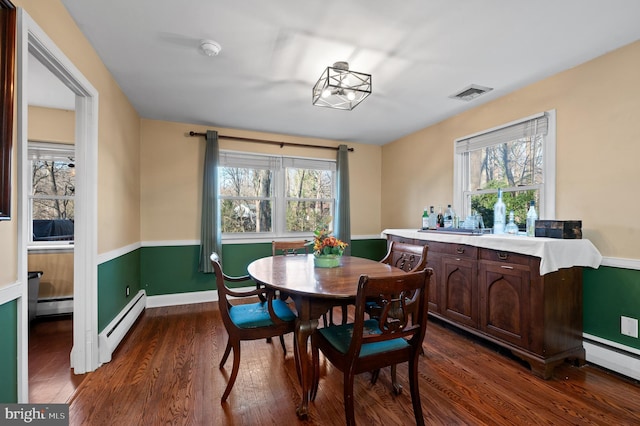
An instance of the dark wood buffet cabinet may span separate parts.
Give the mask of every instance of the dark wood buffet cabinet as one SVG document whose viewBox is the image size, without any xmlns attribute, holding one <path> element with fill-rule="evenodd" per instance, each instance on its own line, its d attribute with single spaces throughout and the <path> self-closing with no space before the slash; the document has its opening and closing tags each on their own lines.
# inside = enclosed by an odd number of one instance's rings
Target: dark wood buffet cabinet
<svg viewBox="0 0 640 426">
<path fill-rule="evenodd" d="M 428 233 L 421 239 L 388 234 L 388 240 L 428 246 L 427 265 L 433 269 L 429 292 L 429 311 L 430 315 L 508 349 L 515 355 L 528 363 L 534 374 L 545 379 L 551 378 L 555 367 L 569 358 L 581 366 L 586 358 L 582 342 L 583 309 L 582 304 L 582 267 L 563 268 L 543 275 L 540 274 L 540 258 L 528 255 L 470 245 L 428 240 Z"/>
</svg>

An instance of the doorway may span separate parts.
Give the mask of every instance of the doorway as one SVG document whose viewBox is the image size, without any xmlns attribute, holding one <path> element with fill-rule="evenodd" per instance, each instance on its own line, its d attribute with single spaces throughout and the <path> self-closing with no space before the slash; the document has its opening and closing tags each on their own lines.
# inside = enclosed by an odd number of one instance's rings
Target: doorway
<svg viewBox="0 0 640 426">
<path fill-rule="evenodd" d="M 18 106 L 17 115 L 18 138 L 16 143 L 18 154 L 18 268 L 19 280 L 24 283 L 19 311 L 18 350 L 18 402 L 29 402 L 28 346 L 29 332 L 27 305 L 28 296 L 27 275 L 28 270 L 29 214 L 29 203 L 26 196 L 29 170 L 28 164 L 29 112 L 29 76 L 30 56 L 51 72 L 54 77 L 71 91 L 74 103 L 75 117 L 74 129 L 76 173 L 74 228 L 73 277 L 73 344 L 70 355 L 70 366 L 76 375 L 95 370 L 99 365 L 98 354 L 97 305 L 97 195 L 95 189 L 97 185 L 97 140 L 98 118 L 98 93 L 92 85 L 23 9 L 18 8 L 17 89 Z"/>
</svg>

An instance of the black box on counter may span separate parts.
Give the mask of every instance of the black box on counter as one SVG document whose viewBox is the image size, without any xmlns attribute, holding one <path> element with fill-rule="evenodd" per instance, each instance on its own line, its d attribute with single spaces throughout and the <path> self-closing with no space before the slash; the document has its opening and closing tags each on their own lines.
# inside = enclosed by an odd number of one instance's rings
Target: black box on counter
<svg viewBox="0 0 640 426">
<path fill-rule="evenodd" d="M 546 237 L 560 239 L 582 239 L 582 232 L 581 228 L 582 224 L 582 220 L 536 220 L 535 225 L 535 237 Z"/>
</svg>

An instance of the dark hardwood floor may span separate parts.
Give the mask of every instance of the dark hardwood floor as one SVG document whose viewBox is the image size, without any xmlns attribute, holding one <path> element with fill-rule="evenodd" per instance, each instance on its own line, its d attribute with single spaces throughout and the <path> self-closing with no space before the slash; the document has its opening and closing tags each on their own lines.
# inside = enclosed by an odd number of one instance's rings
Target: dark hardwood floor
<svg viewBox="0 0 640 426">
<path fill-rule="evenodd" d="M 91 425 L 173 424 L 182 425 L 339 425 L 344 423 L 341 374 L 324 361 L 321 366 L 321 380 L 317 398 L 311 403 L 309 420 L 299 420 L 294 413 L 300 398 L 293 356 L 292 336 L 286 336 L 288 354 L 284 357 L 279 343 L 269 344 L 264 341 L 243 342 L 239 376 L 227 402 L 221 405 L 219 401 L 231 368 L 230 359 L 226 369 L 220 371 L 218 364 L 225 347 L 227 337 L 215 302 L 193 305 L 147 309 L 114 354 L 112 361 L 84 378 L 70 400 L 70 425 Z M 503 350 L 433 321 L 428 327 L 419 369 L 421 398 L 426 423 L 436 425 L 640 425 L 640 384 L 591 365 L 577 367 L 567 363 L 557 368 L 553 379 L 545 381 L 532 375 L 526 365 Z M 405 389 L 399 397 L 391 394 L 389 370 L 383 370 L 377 383 L 371 386 L 368 374 L 357 376 L 355 386 L 356 422 L 363 425 L 404 425 L 414 423 L 405 365 L 398 366 L 398 378 Z"/>
<path fill-rule="evenodd" d="M 74 375 L 70 368 L 70 354 L 73 340 L 72 331 L 73 321 L 71 315 L 63 315 L 43 318 L 37 318 L 30 324 L 29 341 L 29 399 L 31 403 L 67 403 L 85 375 Z"/>
</svg>

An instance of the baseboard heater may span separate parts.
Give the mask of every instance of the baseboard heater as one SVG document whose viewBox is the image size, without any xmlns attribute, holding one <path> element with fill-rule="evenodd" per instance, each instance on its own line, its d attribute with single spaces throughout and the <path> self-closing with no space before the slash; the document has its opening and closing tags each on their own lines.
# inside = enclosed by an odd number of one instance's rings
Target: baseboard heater
<svg viewBox="0 0 640 426">
<path fill-rule="evenodd" d="M 114 351 L 122 340 L 126 335 L 140 314 L 144 311 L 146 304 L 146 294 L 144 290 L 140 290 L 136 295 L 98 336 L 99 358 L 100 363 L 110 362 Z"/>
<path fill-rule="evenodd" d="M 583 345 L 585 349 L 587 361 L 633 379 L 640 380 L 640 350 L 626 346 L 585 333 L 583 333 Z"/>
<path fill-rule="evenodd" d="M 73 313 L 73 296 L 65 296 L 67 297 L 47 298 L 37 299 L 35 317 L 43 317 L 47 316 L 69 314 Z"/>
</svg>

